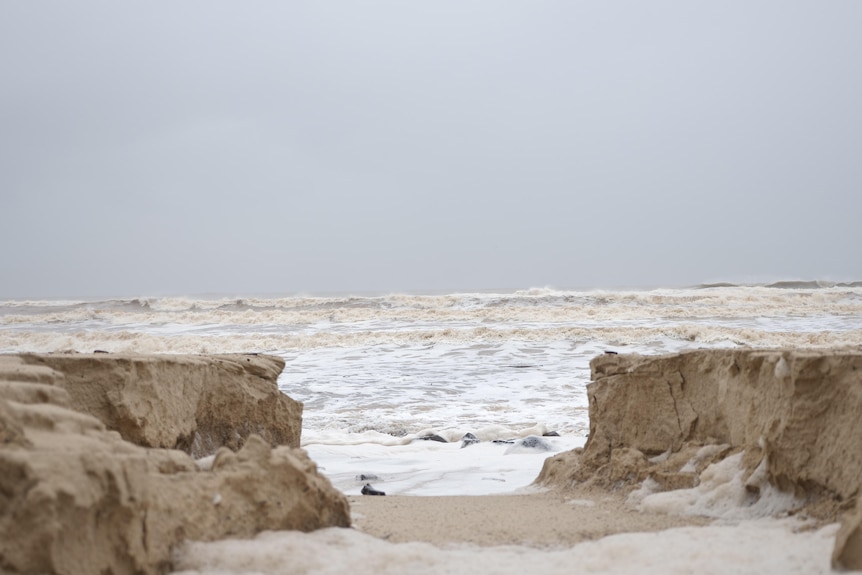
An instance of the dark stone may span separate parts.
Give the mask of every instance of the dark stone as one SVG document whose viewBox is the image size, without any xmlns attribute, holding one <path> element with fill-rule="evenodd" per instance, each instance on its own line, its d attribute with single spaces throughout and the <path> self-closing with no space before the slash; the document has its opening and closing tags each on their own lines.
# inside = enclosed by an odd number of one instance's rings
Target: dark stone
<svg viewBox="0 0 862 575">
<path fill-rule="evenodd" d="M 547 441 L 538 436 L 531 435 L 519 441 L 518 443 L 525 448 L 534 449 L 542 451 L 553 451 L 553 446 Z"/>
<path fill-rule="evenodd" d="M 481 442 L 474 434 L 468 432 L 462 439 L 462 443 L 461 448 Z"/>
<path fill-rule="evenodd" d="M 545 437 L 560 437 L 559 433 L 555 431 L 550 431 L 552 432 L 547 432 L 542 435 Z"/>
<path fill-rule="evenodd" d="M 440 436 L 435 434 L 431 434 L 423 437 L 417 438 L 417 439 L 429 441 L 435 441 L 444 443 L 448 443 L 448 441 Z"/>
<path fill-rule="evenodd" d="M 361 491 L 362 495 L 384 496 L 385 492 L 377 490 L 372 487 L 370 483 L 366 483 L 363 487 Z"/>
</svg>

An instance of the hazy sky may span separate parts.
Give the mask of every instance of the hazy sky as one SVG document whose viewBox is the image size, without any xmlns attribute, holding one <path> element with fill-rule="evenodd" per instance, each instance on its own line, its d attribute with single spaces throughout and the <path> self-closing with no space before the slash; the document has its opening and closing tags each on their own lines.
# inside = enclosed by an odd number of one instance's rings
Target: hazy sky
<svg viewBox="0 0 862 575">
<path fill-rule="evenodd" d="M 781 279 L 862 280 L 862 1 L 801 2 L 577 1 L 198 2 L 22 1 L 0 2 L 0 297 L 456 290 L 540 287 L 678 286 L 713 281 L 767 281 Z"/>
</svg>

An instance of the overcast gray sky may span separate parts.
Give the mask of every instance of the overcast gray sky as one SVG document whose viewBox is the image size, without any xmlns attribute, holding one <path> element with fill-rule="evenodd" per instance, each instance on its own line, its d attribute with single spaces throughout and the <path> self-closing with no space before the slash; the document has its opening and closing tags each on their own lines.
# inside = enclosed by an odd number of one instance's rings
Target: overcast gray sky
<svg viewBox="0 0 862 575">
<path fill-rule="evenodd" d="M 568 287 L 680 286 L 715 281 L 751 282 L 784 279 L 862 280 L 862 2 L 723 1 L 719 2 L 607 1 L 175 2 L 9 1 L 0 4 L 0 297 L 460 290 L 545 286 Z"/>
</svg>

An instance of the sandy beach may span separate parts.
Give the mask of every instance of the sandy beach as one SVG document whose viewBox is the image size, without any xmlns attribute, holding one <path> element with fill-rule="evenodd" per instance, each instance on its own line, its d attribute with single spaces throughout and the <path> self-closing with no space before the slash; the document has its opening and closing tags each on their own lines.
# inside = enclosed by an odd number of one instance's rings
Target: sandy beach
<svg viewBox="0 0 862 575">
<path fill-rule="evenodd" d="M 329 528 L 307 533 L 281 531 L 261 533 L 250 540 L 236 539 L 186 545 L 178 556 L 175 575 L 201 575 L 207 573 L 326 574 L 349 572 L 354 575 L 439 574 L 517 574 L 530 572 L 548 575 L 581 574 L 655 575 L 671 573 L 812 575 L 833 573 L 829 560 L 838 527 L 836 523 L 807 522 L 796 517 L 732 522 L 640 511 L 625 503 L 621 491 L 576 489 L 506 495 L 468 496 L 349 496 L 353 523 L 351 529 Z"/>
<path fill-rule="evenodd" d="M 432 497 L 410 496 L 349 496 L 354 529 L 392 543 L 425 542 L 444 547 L 465 544 L 480 546 L 516 545 L 543 549 L 564 548 L 581 542 L 621 533 L 659 531 L 676 527 L 708 525 L 711 521 L 707 518 L 676 516 L 659 513 L 642 513 L 626 505 L 620 493 L 584 490 L 552 491 L 507 495 Z"/>
</svg>

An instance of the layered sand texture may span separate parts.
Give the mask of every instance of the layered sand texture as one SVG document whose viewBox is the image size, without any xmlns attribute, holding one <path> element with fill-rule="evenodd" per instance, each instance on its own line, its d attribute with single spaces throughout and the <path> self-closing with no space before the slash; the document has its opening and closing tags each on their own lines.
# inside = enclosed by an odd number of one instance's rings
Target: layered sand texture
<svg viewBox="0 0 862 575">
<path fill-rule="evenodd" d="M 390 543 L 421 542 L 472 549 L 517 545 L 552 552 L 580 543 L 626 532 L 657 532 L 676 527 L 701 529 L 714 510 L 693 504 L 669 515 L 666 494 L 689 494 L 676 501 L 692 501 L 723 473 L 737 483 L 737 508 L 750 507 L 762 515 L 808 518 L 810 529 L 841 520 L 831 561 L 835 568 L 862 568 L 862 508 L 857 507 L 862 464 L 862 357 L 859 350 L 697 350 L 664 356 L 604 355 L 593 359 L 589 395 L 591 433 L 585 447 L 547 459 L 532 493 L 471 497 L 344 497 L 294 445 L 301 425 L 301 405 L 284 398 L 275 385 L 282 361 L 264 356 L 132 356 L 53 354 L 0 357 L 0 570 L 12 573 L 163 573 L 175 567 L 188 542 L 251 538 L 262 531 L 347 526 Z M 201 455 L 216 452 L 210 468 L 203 469 L 184 450 Z"/>
<path fill-rule="evenodd" d="M 289 446 L 272 447 L 273 440 L 299 441 L 285 430 L 300 429 L 301 405 L 291 403 L 277 390 L 276 379 L 282 364 L 280 359 L 255 356 L 73 356 L 0 356 L 0 573 L 167 573 L 172 567 L 176 547 L 188 540 L 207 541 L 232 537 L 250 537 L 264 530 L 298 529 L 307 531 L 332 526 L 348 527 L 350 520 L 347 499 L 322 476 L 303 451 Z M 220 446 L 206 470 L 184 451 L 149 446 L 153 442 L 177 446 L 205 445 L 219 437 L 238 451 Z"/>
</svg>

